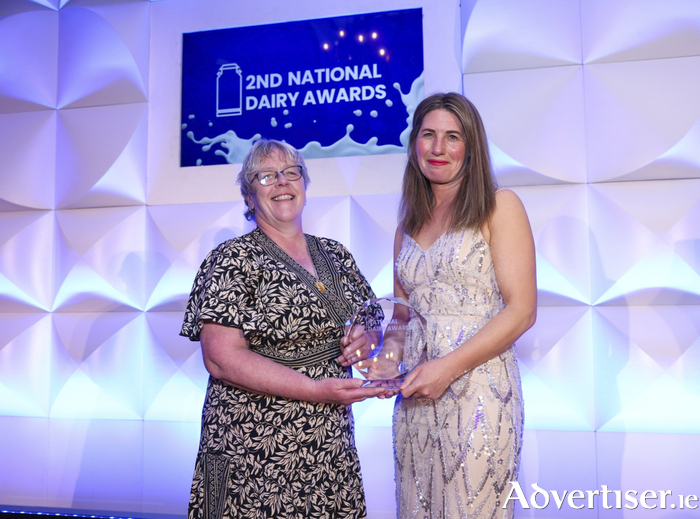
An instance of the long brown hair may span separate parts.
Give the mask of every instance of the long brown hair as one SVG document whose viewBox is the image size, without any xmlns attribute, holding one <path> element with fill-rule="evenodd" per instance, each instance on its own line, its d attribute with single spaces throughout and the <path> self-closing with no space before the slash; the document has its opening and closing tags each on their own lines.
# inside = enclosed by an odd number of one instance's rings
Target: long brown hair
<svg viewBox="0 0 700 519">
<path fill-rule="evenodd" d="M 422 101 L 415 110 L 408 148 L 408 159 L 403 178 L 402 196 L 399 211 L 399 221 L 404 232 L 414 236 L 430 218 L 434 200 L 431 185 L 421 172 L 416 150 L 416 143 L 424 118 L 428 113 L 438 109 L 443 109 L 454 115 L 459 122 L 466 147 L 466 155 L 459 174 L 461 178 L 457 194 L 448 213 L 448 230 L 456 230 L 481 226 L 487 221 L 495 205 L 496 182 L 493 176 L 486 134 L 482 120 L 475 106 L 463 95 L 454 92 L 433 94 Z"/>
</svg>

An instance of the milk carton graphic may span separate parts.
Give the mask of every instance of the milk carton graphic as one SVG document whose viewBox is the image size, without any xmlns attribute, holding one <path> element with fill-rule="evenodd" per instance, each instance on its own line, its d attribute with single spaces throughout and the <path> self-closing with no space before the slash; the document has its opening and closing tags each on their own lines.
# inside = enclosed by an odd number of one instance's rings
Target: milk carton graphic
<svg viewBox="0 0 700 519">
<path fill-rule="evenodd" d="M 216 88 L 216 117 L 236 116 L 242 114 L 242 94 L 243 90 L 242 83 L 242 72 L 239 66 L 235 63 L 221 65 L 217 73 Z"/>
</svg>

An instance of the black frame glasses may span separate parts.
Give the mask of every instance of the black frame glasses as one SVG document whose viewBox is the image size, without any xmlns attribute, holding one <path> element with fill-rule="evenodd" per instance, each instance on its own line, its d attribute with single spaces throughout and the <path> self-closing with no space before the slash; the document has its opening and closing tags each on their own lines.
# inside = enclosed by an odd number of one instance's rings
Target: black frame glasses
<svg viewBox="0 0 700 519">
<path fill-rule="evenodd" d="M 301 165 L 295 165 L 293 166 L 289 166 L 280 171 L 266 170 L 256 173 L 253 177 L 257 179 L 260 184 L 264 186 L 268 186 L 276 184 L 281 173 L 289 181 L 295 181 L 302 177 L 303 169 Z"/>
</svg>

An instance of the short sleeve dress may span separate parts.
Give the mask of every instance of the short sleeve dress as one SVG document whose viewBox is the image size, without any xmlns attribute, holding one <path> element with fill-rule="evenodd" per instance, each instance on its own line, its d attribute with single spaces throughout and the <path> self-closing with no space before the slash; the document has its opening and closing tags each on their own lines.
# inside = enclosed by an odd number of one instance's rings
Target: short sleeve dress
<svg viewBox="0 0 700 519">
<path fill-rule="evenodd" d="M 354 443 L 354 424 L 350 407 L 292 400 L 240 390 L 210 376 L 203 409 L 201 437 L 191 492 L 188 519 L 251 518 L 359 518 L 367 516 L 358 455 Z M 318 380 L 329 377 L 350 377 L 350 371 L 337 362 L 344 323 L 365 300 L 374 297 L 371 287 L 359 270 L 351 254 L 339 243 L 333 240 L 305 235 L 318 278 L 300 266 L 258 228 L 248 234 L 223 243 L 213 250 L 203 262 L 195 279 L 180 334 L 199 341 L 202 323 L 206 321 L 242 329 L 251 350 Z"/>
</svg>

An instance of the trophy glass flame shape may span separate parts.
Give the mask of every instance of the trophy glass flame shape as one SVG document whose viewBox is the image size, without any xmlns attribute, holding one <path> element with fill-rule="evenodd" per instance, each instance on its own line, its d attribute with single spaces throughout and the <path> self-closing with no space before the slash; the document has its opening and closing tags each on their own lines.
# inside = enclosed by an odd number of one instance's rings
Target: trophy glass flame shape
<svg viewBox="0 0 700 519">
<path fill-rule="evenodd" d="M 371 352 L 369 358 L 352 365 L 367 379 L 362 387 L 383 387 L 389 389 L 398 389 L 406 376 L 419 364 L 425 360 L 427 352 L 426 339 L 426 320 L 410 303 L 400 298 L 381 297 L 368 300 L 361 306 L 345 324 L 345 332 L 348 337 L 356 326 L 363 326 L 371 341 Z"/>
</svg>

